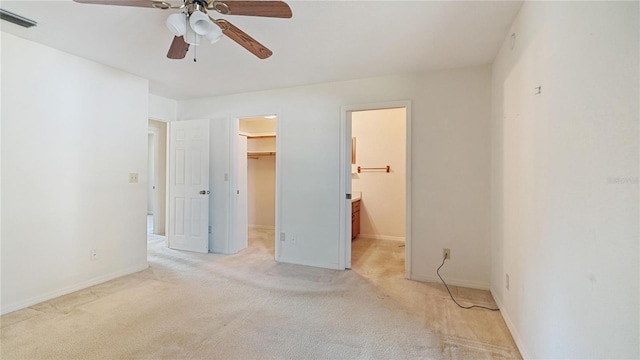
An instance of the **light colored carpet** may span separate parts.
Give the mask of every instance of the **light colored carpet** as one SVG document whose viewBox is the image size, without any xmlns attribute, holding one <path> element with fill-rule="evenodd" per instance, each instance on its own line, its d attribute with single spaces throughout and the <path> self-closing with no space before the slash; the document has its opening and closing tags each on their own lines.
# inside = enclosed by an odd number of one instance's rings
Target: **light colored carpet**
<svg viewBox="0 0 640 360">
<path fill-rule="evenodd" d="M 508 359 L 521 358 L 499 313 L 480 310 L 462 310 L 450 301 L 443 286 L 409 281 L 403 278 L 404 250 L 402 242 L 356 239 L 353 244 L 353 271 L 335 271 L 273 262 L 273 231 L 251 230 L 249 248 L 237 255 L 229 256 L 175 251 L 165 248 L 162 237 L 151 236 L 149 243 L 149 269 L 2 316 L 1 321 L 1 359 L 372 359 Z M 489 292 L 453 287 L 453 293 L 462 301 L 495 306 Z"/>
</svg>

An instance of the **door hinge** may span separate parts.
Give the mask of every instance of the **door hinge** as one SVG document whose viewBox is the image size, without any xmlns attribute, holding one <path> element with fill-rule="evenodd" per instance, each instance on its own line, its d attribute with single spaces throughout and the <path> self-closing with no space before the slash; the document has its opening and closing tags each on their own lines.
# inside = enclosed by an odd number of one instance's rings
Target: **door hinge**
<svg viewBox="0 0 640 360">
<path fill-rule="evenodd" d="M 352 199 L 352 194 L 346 194 L 346 199 L 348 200 Z"/>
<path fill-rule="evenodd" d="M 208 233 L 211 234 L 212 232 L 212 226 L 209 225 L 208 228 Z"/>
</svg>

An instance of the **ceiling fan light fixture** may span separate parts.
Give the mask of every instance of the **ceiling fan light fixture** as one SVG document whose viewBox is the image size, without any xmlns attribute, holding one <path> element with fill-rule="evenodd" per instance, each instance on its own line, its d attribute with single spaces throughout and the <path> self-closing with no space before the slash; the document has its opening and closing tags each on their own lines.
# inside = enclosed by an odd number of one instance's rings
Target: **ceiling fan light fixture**
<svg viewBox="0 0 640 360">
<path fill-rule="evenodd" d="M 211 44 L 215 43 L 221 39 L 223 35 L 223 32 L 217 25 L 212 29 L 213 30 L 204 36 L 206 40 L 210 42 Z"/>
<path fill-rule="evenodd" d="M 191 26 L 187 26 L 186 31 L 186 33 L 184 37 L 185 42 L 191 45 L 197 46 L 200 45 L 202 39 L 202 35 L 200 35 L 193 30 Z"/>
<path fill-rule="evenodd" d="M 292 18 L 291 8 L 284 0 L 181 0 L 181 5 L 174 4 L 178 0 L 72 0 L 76 3 L 102 5 L 125 6 L 166 10 L 171 9 L 180 13 L 166 17 L 165 24 L 174 37 L 167 53 L 167 59 L 184 59 L 191 45 L 199 45 L 203 39 L 211 43 L 215 43 L 223 36 L 227 37 L 260 59 L 267 59 L 273 54 L 271 50 L 225 19 L 215 19 L 207 15 L 207 11 L 215 11 L 224 15 L 236 15 L 272 18 Z M 16 16 L 0 9 L 1 20 L 13 21 L 10 15 Z M 36 25 L 32 20 L 30 23 L 23 25 Z"/>
<path fill-rule="evenodd" d="M 166 21 L 166 25 L 169 30 L 173 35 L 178 36 L 184 36 L 187 30 L 187 22 L 186 15 L 182 13 L 176 13 L 169 16 Z"/>
<path fill-rule="evenodd" d="M 216 29 L 213 29 L 219 27 L 213 23 L 206 14 L 196 9 L 190 16 L 189 21 L 190 27 L 199 35 L 206 35 L 210 33 Z"/>
</svg>

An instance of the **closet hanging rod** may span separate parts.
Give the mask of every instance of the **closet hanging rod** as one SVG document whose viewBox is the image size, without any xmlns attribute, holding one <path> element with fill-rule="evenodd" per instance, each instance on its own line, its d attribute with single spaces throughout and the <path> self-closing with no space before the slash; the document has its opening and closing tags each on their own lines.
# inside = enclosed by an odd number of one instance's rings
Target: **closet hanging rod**
<svg viewBox="0 0 640 360">
<path fill-rule="evenodd" d="M 251 139 L 268 138 L 276 138 L 276 135 L 247 135 L 247 138 Z"/>
<path fill-rule="evenodd" d="M 362 169 L 363 170 L 385 170 L 385 172 L 389 173 L 390 171 L 390 166 L 388 165 L 385 167 L 376 168 L 374 167 L 364 167 L 358 166 L 357 168 L 357 172 L 360 173 Z"/>
</svg>

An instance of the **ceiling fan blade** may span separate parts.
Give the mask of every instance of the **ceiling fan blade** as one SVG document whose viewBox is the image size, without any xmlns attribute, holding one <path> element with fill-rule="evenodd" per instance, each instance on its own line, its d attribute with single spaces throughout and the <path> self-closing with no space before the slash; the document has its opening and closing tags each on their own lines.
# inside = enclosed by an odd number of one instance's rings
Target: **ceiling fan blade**
<svg viewBox="0 0 640 360">
<path fill-rule="evenodd" d="M 78 3 L 89 4 L 109 5 L 126 6 L 141 7 L 163 9 L 167 9 L 171 8 L 171 4 L 165 1 L 151 0 L 72 0 Z"/>
<path fill-rule="evenodd" d="M 237 0 L 223 0 L 219 1 L 207 1 L 211 4 L 207 7 L 215 10 L 222 14 L 229 15 L 235 15 L 258 16 L 265 17 L 288 18 L 292 18 L 292 12 L 288 4 L 282 1 L 256 0 L 251 1 Z"/>
<path fill-rule="evenodd" d="M 183 36 L 175 36 L 172 42 L 167 54 L 167 58 L 172 59 L 184 59 L 189 49 L 189 44 L 185 42 Z"/>
<path fill-rule="evenodd" d="M 266 59 L 272 55 L 272 51 L 270 50 L 247 34 L 226 20 L 215 20 L 216 24 L 220 27 L 225 35 L 261 59 Z"/>
</svg>

